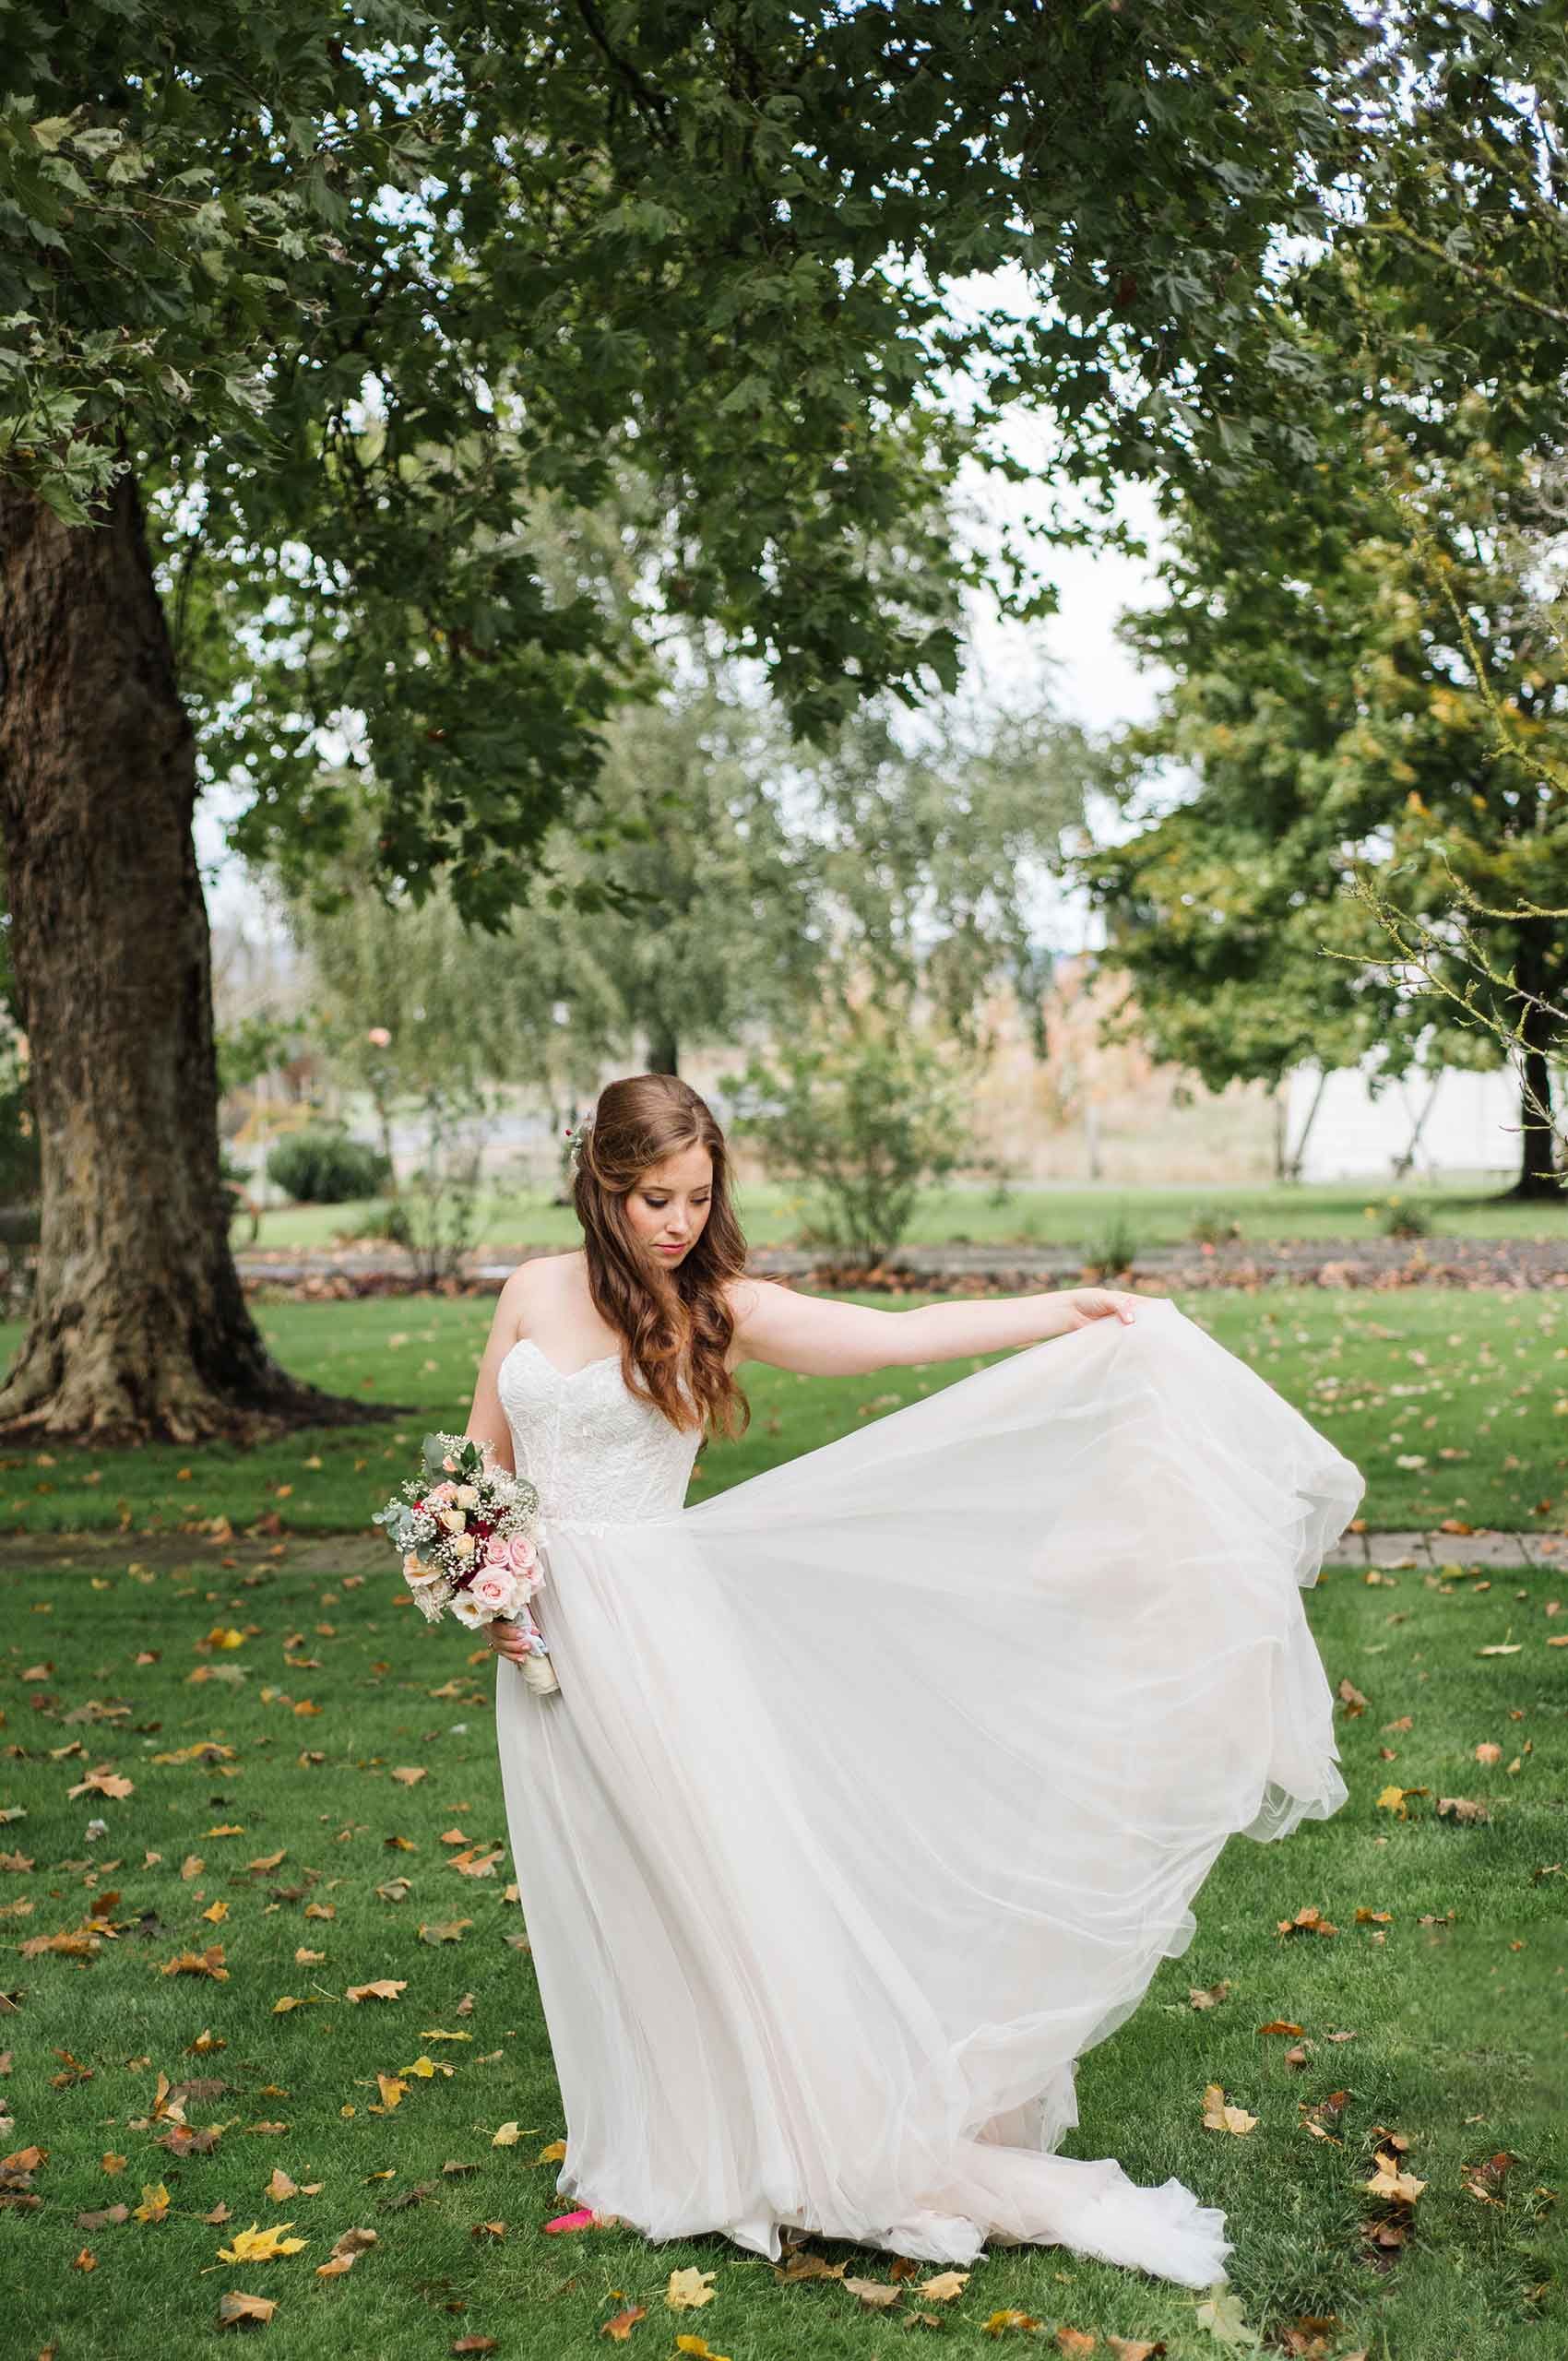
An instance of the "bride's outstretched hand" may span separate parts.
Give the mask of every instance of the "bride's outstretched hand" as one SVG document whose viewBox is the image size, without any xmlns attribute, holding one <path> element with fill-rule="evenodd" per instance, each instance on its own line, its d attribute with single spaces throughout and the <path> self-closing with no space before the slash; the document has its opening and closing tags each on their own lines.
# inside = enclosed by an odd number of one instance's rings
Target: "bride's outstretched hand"
<svg viewBox="0 0 1568 2361">
<path fill-rule="evenodd" d="M 1114 1316 L 1128 1325 L 1134 1318 L 1139 1298 L 1126 1291 L 1089 1287 L 1069 1291 L 1064 1299 L 1069 1314 L 1069 1333 L 1101 1318 Z"/>
</svg>

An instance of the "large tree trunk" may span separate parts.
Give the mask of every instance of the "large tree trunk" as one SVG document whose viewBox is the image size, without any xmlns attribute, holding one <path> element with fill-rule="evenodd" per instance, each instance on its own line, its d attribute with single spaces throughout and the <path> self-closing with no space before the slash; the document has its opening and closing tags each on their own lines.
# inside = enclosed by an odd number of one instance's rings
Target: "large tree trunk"
<svg viewBox="0 0 1568 2361">
<path fill-rule="evenodd" d="M 663 1020 L 659 1020 L 650 1033 L 647 1052 L 647 1070 L 651 1073 L 661 1073 L 674 1075 L 678 1074 L 679 1045 L 672 1028 Z"/>
<path fill-rule="evenodd" d="M 13 963 L 42 1154 L 41 1239 L 29 1331 L 0 1394 L 0 1434 L 109 1443 L 157 1439 L 254 1441 L 300 1423 L 373 1419 L 388 1410 L 300 1385 L 272 1361 L 249 1314 L 232 1260 L 220 1179 L 208 926 L 192 836 L 196 756 L 150 565 L 137 488 L 128 472 L 105 501 L 101 524 L 69 528 L 24 492 L 0 487 L 0 789 Z"/>
</svg>

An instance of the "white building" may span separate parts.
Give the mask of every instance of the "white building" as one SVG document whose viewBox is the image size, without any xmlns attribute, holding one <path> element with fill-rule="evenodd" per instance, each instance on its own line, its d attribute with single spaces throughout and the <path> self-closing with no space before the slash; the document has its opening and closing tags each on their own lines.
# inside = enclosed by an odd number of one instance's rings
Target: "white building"
<svg viewBox="0 0 1568 2361">
<path fill-rule="evenodd" d="M 1325 1074 L 1313 1064 L 1297 1067 L 1289 1077 L 1287 1141 L 1289 1157 L 1299 1157 L 1301 1180 L 1384 1180 L 1470 1173 L 1486 1179 L 1512 1178 L 1520 1169 L 1522 1134 L 1519 1085 L 1515 1072 L 1505 1067 L 1481 1073 L 1448 1068 L 1434 1076 L 1417 1072 L 1384 1080 L 1375 1091 L 1376 1062 L 1369 1059 L 1360 1068 L 1331 1070 Z"/>
</svg>

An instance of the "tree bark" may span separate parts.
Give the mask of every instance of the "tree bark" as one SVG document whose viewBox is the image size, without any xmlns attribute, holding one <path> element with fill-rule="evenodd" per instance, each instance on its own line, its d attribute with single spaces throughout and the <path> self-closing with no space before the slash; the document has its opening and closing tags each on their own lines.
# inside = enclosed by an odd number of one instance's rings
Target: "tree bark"
<svg viewBox="0 0 1568 2361">
<path fill-rule="evenodd" d="M 105 1445 L 157 1440 L 254 1442 L 300 1424 L 373 1420 L 394 1411 L 299 1384 L 271 1359 L 247 1309 L 232 1255 L 220 1169 L 208 924 L 191 832 L 197 781 L 192 729 L 180 699 L 135 480 L 125 473 L 92 527 L 66 527 L 24 491 L 0 487 L 0 801 L 18 1013 L 26 1033 L 42 1157 L 41 1237 L 28 1333 L 0 1391 L 0 1434 Z"/>
<path fill-rule="evenodd" d="M 668 1024 L 660 1022 L 650 1036 L 647 1053 L 649 1073 L 678 1074 L 678 1040 Z"/>
<path fill-rule="evenodd" d="M 1507 1195 L 1515 1201 L 1552 1201 L 1562 1204 L 1568 1196 L 1557 1171 L 1557 1146 L 1550 1057 L 1556 1028 L 1548 998 L 1548 963 L 1538 944 L 1525 939 L 1515 964 L 1515 979 L 1527 995 L 1520 1023 L 1521 1166 L 1518 1178 Z"/>
</svg>

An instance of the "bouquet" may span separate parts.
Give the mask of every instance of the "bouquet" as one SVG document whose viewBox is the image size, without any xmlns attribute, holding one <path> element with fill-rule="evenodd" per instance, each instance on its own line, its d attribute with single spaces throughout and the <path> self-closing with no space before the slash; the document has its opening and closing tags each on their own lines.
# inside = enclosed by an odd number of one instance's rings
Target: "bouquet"
<svg viewBox="0 0 1568 2361">
<path fill-rule="evenodd" d="M 501 1619 L 517 1620 L 529 1650 L 519 1668 L 529 1688 L 543 1695 L 560 1688 L 545 1643 L 528 1606 L 545 1578 L 539 1548 L 543 1537 L 538 1491 L 532 1484 L 488 1462 L 482 1445 L 472 1439 L 434 1432 L 423 1438 L 422 1476 L 404 1481 L 401 1497 L 394 1496 L 373 1518 L 402 1555 L 404 1577 L 426 1619 L 434 1621 L 446 1609 L 471 1631 Z"/>
</svg>

